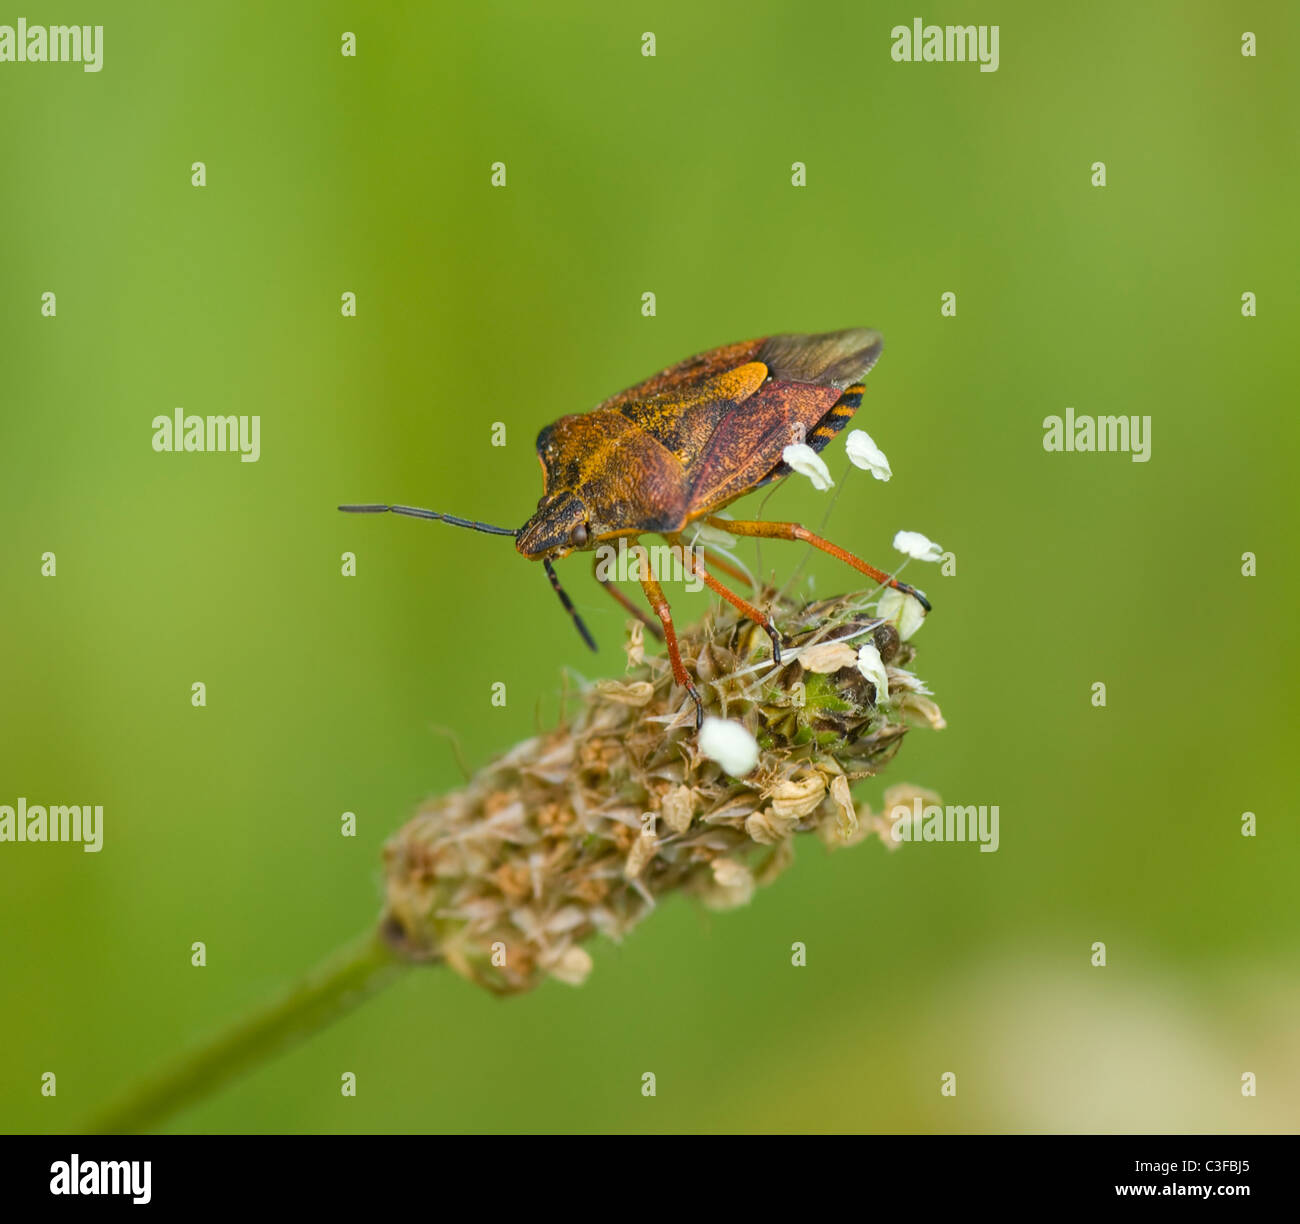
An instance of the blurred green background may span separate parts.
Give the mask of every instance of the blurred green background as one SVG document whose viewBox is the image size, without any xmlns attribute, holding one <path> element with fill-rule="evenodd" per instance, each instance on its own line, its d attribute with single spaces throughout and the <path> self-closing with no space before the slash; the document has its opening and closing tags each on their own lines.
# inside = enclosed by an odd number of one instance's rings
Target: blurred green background
<svg viewBox="0 0 1300 1224">
<path fill-rule="evenodd" d="M 1294 5 L 953 3 L 426 5 L 120 5 L 101 16 L 31 0 L 28 22 L 104 21 L 104 67 L 0 64 L 2 454 L 0 801 L 103 803 L 105 849 L 0 844 L 0 1128 L 65 1130 L 163 1057 L 253 1006 L 375 918 L 381 844 L 421 800 L 458 782 L 445 726 L 480 763 L 554 717 L 562 674 L 619 675 L 623 615 L 577 559 L 559 568 L 604 650 L 587 655 L 542 576 L 504 541 L 409 521 L 344 519 L 338 501 L 397 500 L 516 526 L 540 494 L 535 431 L 693 352 L 758 334 L 873 325 L 887 338 L 858 418 L 894 463 L 890 484 L 846 472 L 841 440 L 827 453 L 842 488 L 826 533 L 885 566 L 896 529 L 922 530 L 958 556 L 957 575 L 910 566 L 936 603 L 917 659 L 950 724 L 915 734 L 865 799 L 904 779 L 937 789 L 949 803 L 999 804 L 1002 847 L 800 848 L 795 868 L 745 910 L 718 915 L 674 899 L 620 947 L 597 941 L 589 983 L 500 1002 L 446 972 L 416 972 L 331 1030 L 170 1122 L 175 1131 L 703 1130 L 1294 1130 L 1300 1121 L 1294 787 L 1295 529 L 1298 12 Z M 891 62 L 890 27 L 913 19 L 1000 25 L 1001 68 Z M 178 407 L 195 414 L 260 414 L 262 459 L 153 453 L 151 420 Z M 1044 452 L 1042 420 L 1066 410 L 1153 417 L 1153 459 Z M 820 522 L 827 498 L 798 480 L 780 486 L 763 515 Z M 807 565 L 820 593 L 851 588 L 851 573 L 820 557 Z M 788 576 L 804 550 L 768 543 L 763 563 Z M 358 1073 L 357 1099 L 338 1094 L 340 1071 Z M 343 810 L 360 816 L 355 840 L 338 836 Z M 209 967 L 189 967 L 193 940 L 207 942 Z M 793 940 L 808 944 L 808 968 L 789 966 Z M 708 603 L 675 594 L 684 621 Z"/>
</svg>

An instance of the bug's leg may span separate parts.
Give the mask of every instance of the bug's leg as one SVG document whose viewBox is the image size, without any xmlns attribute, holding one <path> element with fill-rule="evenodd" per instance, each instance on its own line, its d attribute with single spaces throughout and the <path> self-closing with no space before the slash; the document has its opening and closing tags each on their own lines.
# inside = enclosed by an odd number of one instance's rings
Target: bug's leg
<svg viewBox="0 0 1300 1224">
<path fill-rule="evenodd" d="M 634 603 L 628 595 L 607 577 L 602 577 L 599 571 L 599 558 L 596 558 L 593 565 L 593 573 L 597 580 L 621 606 L 640 621 L 656 639 L 663 641 L 664 631 L 660 623 L 641 607 Z"/>
<path fill-rule="evenodd" d="M 698 692 L 686 672 L 679 650 L 669 605 L 657 581 L 648 574 L 640 578 L 643 589 L 652 608 L 661 623 L 675 682 L 685 689 L 695 704 L 696 714 L 695 722 L 697 731 L 703 726 L 703 706 Z"/>
<path fill-rule="evenodd" d="M 879 583 L 915 597 L 927 612 L 932 608 L 923 592 L 894 578 L 796 523 L 717 520 L 707 515 L 705 520 L 734 534 L 805 542 L 846 563 Z"/>
<path fill-rule="evenodd" d="M 774 663 L 781 664 L 781 638 L 772 617 L 727 588 L 709 573 L 695 551 L 683 543 L 679 535 L 667 537 L 674 546 L 682 550 L 684 566 L 688 564 L 710 589 L 723 598 L 750 620 L 760 626 L 768 635 L 772 644 Z"/>
<path fill-rule="evenodd" d="M 574 605 L 560 583 L 558 576 L 550 559 L 544 557 L 543 566 L 548 578 L 564 609 L 570 616 L 576 628 L 586 645 L 595 653 L 598 649 L 597 645 Z"/>
<path fill-rule="evenodd" d="M 697 542 L 694 546 L 697 552 L 702 552 L 710 566 L 719 570 L 736 580 L 751 588 L 755 585 L 751 576 L 728 561 L 707 545 L 702 545 Z"/>
</svg>

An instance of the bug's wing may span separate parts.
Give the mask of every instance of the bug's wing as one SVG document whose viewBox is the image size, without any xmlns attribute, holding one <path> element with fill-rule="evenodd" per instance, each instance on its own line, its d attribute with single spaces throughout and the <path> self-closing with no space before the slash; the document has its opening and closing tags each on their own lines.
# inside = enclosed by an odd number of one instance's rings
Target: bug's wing
<svg viewBox="0 0 1300 1224">
<path fill-rule="evenodd" d="M 760 347 L 756 359 L 766 365 L 771 376 L 756 392 L 734 407 L 718 423 L 692 469 L 690 512 L 692 517 L 722 506 L 777 474 L 784 446 L 803 438 L 819 451 L 835 430 L 831 428 L 824 439 L 812 437 L 818 426 L 841 401 L 847 388 L 857 385 L 879 358 L 884 344 L 879 333 L 869 329 L 852 329 L 819 335 L 781 335 L 768 338 Z"/>
<path fill-rule="evenodd" d="M 630 400 L 615 408 L 603 408 L 562 418 L 539 433 L 537 444 L 547 495 L 567 489 L 581 497 L 591 512 L 591 525 L 599 539 L 613 532 L 674 530 L 685 521 L 691 486 L 688 465 L 706 444 L 716 425 L 763 385 L 769 374 L 763 362 L 749 362 L 708 377 L 671 386 L 649 400 Z"/>
<path fill-rule="evenodd" d="M 718 424 L 764 384 L 769 368 L 761 362 L 748 362 L 707 376 L 674 380 L 649 399 L 629 398 L 631 391 L 586 413 L 568 415 L 541 430 L 536 440 L 536 450 L 546 476 L 547 488 L 573 488 L 603 467 L 609 454 L 626 446 L 634 438 L 643 438 L 684 466 L 705 447 Z"/>
<path fill-rule="evenodd" d="M 768 365 L 773 380 L 833 387 L 840 390 L 861 380 L 877 361 L 883 349 L 883 338 L 875 329 L 857 328 L 816 335 L 789 334 L 770 337 L 762 343 L 757 359 Z"/>
<path fill-rule="evenodd" d="M 647 401 L 671 391 L 680 391 L 755 360 L 759 351 L 769 340 L 757 339 L 719 347 L 686 359 L 617 394 L 598 405 L 596 409 L 621 408 L 631 403 Z"/>
<path fill-rule="evenodd" d="M 614 411 L 669 452 L 684 469 L 689 469 L 709 443 L 719 424 L 761 390 L 769 376 L 768 366 L 758 361 L 751 361 L 704 378 L 675 383 L 648 399 L 626 401 Z"/>
</svg>

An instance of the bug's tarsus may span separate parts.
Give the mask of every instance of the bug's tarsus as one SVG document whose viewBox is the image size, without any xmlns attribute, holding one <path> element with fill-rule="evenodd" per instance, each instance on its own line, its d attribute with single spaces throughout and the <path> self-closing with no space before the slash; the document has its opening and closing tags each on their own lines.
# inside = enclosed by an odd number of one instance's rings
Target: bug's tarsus
<svg viewBox="0 0 1300 1224">
<path fill-rule="evenodd" d="M 931 610 L 931 605 L 926 596 L 922 591 L 905 583 L 894 581 L 891 585 L 896 589 L 917 599 L 927 613 Z"/>
<path fill-rule="evenodd" d="M 569 597 L 561 585 L 557 574 L 552 563 L 549 558 L 543 558 L 543 564 L 551 584 L 559 598 L 563 607 L 570 615 L 579 633 L 589 648 L 595 653 L 598 649 L 597 644 L 585 625 Z"/>
<path fill-rule="evenodd" d="M 763 626 L 771 641 L 773 653 L 773 661 L 776 665 L 780 665 L 782 661 L 781 650 L 782 642 L 781 635 L 775 624 L 774 619 L 769 615 L 767 623 Z"/>
<path fill-rule="evenodd" d="M 695 728 L 697 732 L 702 728 L 704 714 L 702 701 L 695 686 L 688 681 L 685 687 L 688 694 L 694 702 L 695 708 Z"/>
<path fill-rule="evenodd" d="M 376 504 L 352 504 L 339 506 L 338 510 L 349 513 L 382 513 L 389 512 L 400 515 L 440 522 L 489 534 L 514 537 L 518 535 L 518 530 L 491 525 L 425 509 L 398 505 Z"/>
</svg>

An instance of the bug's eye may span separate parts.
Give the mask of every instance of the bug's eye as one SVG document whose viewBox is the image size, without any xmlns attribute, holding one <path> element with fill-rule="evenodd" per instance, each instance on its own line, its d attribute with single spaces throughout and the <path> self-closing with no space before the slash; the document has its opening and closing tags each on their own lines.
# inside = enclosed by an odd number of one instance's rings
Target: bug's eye
<svg viewBox="0 0 1300 1224">
<path fill-rule="evenodd" d="M 584 547 L 588 541 L 589 535 L 587 524 L 583 523 L 575 527 L 571 535 L 571 542 L 575 547 L 580 548 Z"/>
</svg>

